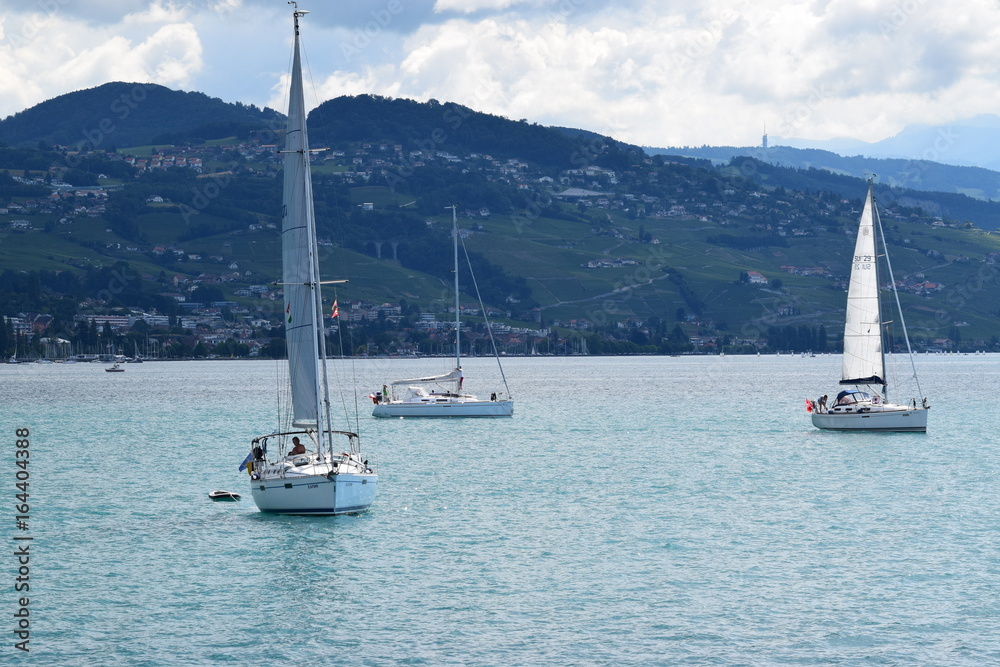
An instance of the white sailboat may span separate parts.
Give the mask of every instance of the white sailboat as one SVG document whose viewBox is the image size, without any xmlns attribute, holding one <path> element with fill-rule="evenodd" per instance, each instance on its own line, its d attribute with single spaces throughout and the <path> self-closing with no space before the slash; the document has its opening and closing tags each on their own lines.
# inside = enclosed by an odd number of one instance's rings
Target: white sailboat
<svg viewBox="0 0 1000 667">
<path fill-rule="evenodd" d="M 463 392 L 464 374 L 461 367 L 459 282 L 458 275 L 458 232 L 456 207 L 452 205 L 454 252 L 455 330 L 455 367 L 451 372 L 442 375 L 393 381 L 390 388 L 384 387 L 381 393 L 371 394 L 376 403 L 372 413 L 374 417 L 512 417 L 514 406 L 508 388 L 506 400 L 494 392 L 488 400 Z"/>
<path fill-rule="evenodd" d="M 252 439 L 250 453 L 239 468 L 249 470 L 252 497 L 260 511 L 284 514 L 330 515 L 362 512 L 370 507 L 376 495 L 378 476 L 361 454 L 359 434 L 348 430 L 332 430 L 327 372 L 325 336 L 323 330 L 317 241 L 312 194 L 309 152 L 301 71 L 299 39 L 299 18 L 307 12 L 294 6 L 294 54 L 284 155 L 284 175 L 282 253 L 286 341 L 292 410 L 290 427 Z"/>
<path fill-rule="evenodd" d="M 831 404 L 826 405 L 826 397 L 806 403 L 813 425 L 821 429 L 879 431 L 926 431 L 929 407 L 925 397 L 911 399 L 907 405 L 889 401 L 884 348 L 876 233 L 880 237 L 888 272 L 918 394 L 922 394 L 916 372 L 887 252 L 870 179 L 867 196 L 860 220 L 853 260 L 847 300 L 841 385 L 852 385 L 856 388 L 839 392 Z"/>
</svg>

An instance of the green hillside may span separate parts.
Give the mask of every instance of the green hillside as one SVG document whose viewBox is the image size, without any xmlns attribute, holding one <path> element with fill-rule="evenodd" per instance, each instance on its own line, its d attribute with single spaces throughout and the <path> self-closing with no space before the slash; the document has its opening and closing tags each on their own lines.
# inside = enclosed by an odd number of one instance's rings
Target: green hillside
<svg viewBox="0 0 1000 667">
<path fill-rule="evenodd" d="M 833 345 L 840 332 L 855 225 L 866 186 L 862 179 L 817 169 L 791 169 L 745 156 L 720 164 L 692 157 L 646 156 L 641 150 L 598 135 L 507 120 L 454 105 L 362 96 L 328 101 L 310 116 L 310 136 L 321 151 L 314 162 L 314 189 L 324 275 L 351 280 L 326 298 L 360 303 L 358 312 L 391 303 L 402 315 L 365 322 L 370 350 L 390 351 L 437 335 L 414 330 L 421 312 L 446 320 L 451 280 L 450 212 L 444 208 L 457 202 L 464 239 L 481 295 L 501 321 L 519 328 L 587 338 L 614 351 L 669 351 L 690 338 L 696 345 L 721 339 L 752 349 L 794 334 L 805 341 L 823 328 Z M 150 310 L 179 314 L 179 299 L 235 303 L 247 321 L 278 317 L 274 302 L 260 295 L 278 279 L 281 167 L 275 134 L 222 134 L 218 140 L 180 146 L 158 142 L 146 131 L 139 149 L 96 150 L 77 155 L 56 150 L 0 147 L 0 291 L 0 316 L 57 311 L 65 328 L 79 312 Z M 945 338 L 988 347 L 996 343 L 1000 299 L 994 267 L 1000 252 L 995 234 L 1000 204 L 947 193 L 927 193 L 879 184 L 876 191 L 911 333 L 925 347 Z M 195 138 L 218 101 L 196 96 L 182 99 L 204 109 L 164 130 Z M 55 122 L 62 98 L 19 115 L 22 126 L 42 127 Z M 462 268 L 463 303 L 476 303 L 473 274 Z M 100 110 L 96 98 L 87 98 L 74 122 Z M 124 277 L 128 289 L 108 290 L 110 271 Z M 244 109 L 246 118 L 262 120 L 263 112 Z M 756 271 L 767 284 L 749 280 Z"/>
<path fill-rule="evenodd" d="M 860 178 L 875 172 L 884 185 L 918 191 L 967 195 L 975 199 L 986 200 L 1000 200 L 1000 172 L 979 167 L 948 165 L 924 159 L 919 160 L 846 156 L 819 149 L 801 149 L 784 146 L 754 147 L 703 146 L 676 148 L 645 148 L 650 155 L 687 156 L 713 161 L 722 165 L 737 157 L 747 156 L 764 163 L 800 170 L 815 170 Z"/>
<path fill-rule="evenodd" d="M 0 142 L 10 146 L 38 147 L 39 143 L 106 150 L 110 147 L 152 144 L 202 143 L 208 140 L 235 135 L 246 136 L 280 121 L 280 114 L 268 109 L 261 110 L 251 105 L 229 104 L 198 92 L 175 91 L 155 84 L 115 82 L 63 95 L 41 103 L 29 109 L 0 120 Z"/>
</svg>

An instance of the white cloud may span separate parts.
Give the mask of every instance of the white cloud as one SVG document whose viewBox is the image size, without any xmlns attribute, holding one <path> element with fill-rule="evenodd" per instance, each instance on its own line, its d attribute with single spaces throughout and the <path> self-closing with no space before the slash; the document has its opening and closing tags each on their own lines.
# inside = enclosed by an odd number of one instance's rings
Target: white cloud
<svg viewBox="0 0 1000 667">
<path fill-rule="evenodd" d="M 19 26 L 14 36 L 5 31 L 7 38 L 0 45 L 0 94 L 5 100 L 4 116 L 58 95 L 116 80 L 150 82 L 172 87 L 186 87 L 202 67 L 202 46 L 194 24 L 184 20 L 184 12 L 172 6 L 154 3 L 145 10 L 128 14 L 117 25 L 92 27 L 57 12 L 47 15 L 15 15 L 4 22 Z"/>
<path fill-rule="evenodd" d="M 1000 45 L 994 30 L 998 10 L 980 0 L 955 13 L 955 5 L 918 2 L 894 6 L 868 0 L 836 0 L 808 3 L 708 0 L 697 5 L 645 1 L 632 3 L 626 14 L 614 6 L 595 7 L 571 3 L 581 11 L 574 13 L 533 12 L 536 3 L 493 0 L 466 2 L 438 0 L 435 10 L 504 10 L 502 16 L 453 20 L 422 27 L 403 42 L 404 55 L 395 67 L 386 66 L 351 81 L 355 87 L 371 86 L 370 92 L 457 101 L 479 110 L 551 124 L 576 125 L 638 143 L 659 145 L 685 143 L 757 143 L 764 122 L 772 133 L 823 138 L 844 135 L 874 141 L 899 131 L 905 123 L 941 116 L 960 102 L 952 91 L 968 94 L 970 77 L 983 87 L 967 115 L 995 110 Z"/>
<path fill-rule="evenodd" d="M 170 2 L 165 3 L 155 0 L 140 11 L 130 13 L 125 15 L 121 22 L 126 26 L 136 24 L 157 24 L 177 22 L 185 20 L 187 9 Z"/>
<path fill-rule="evenodd" d="M 434 11 L 439 13 L 451 11 L 469 14 L 484 11 L 496 11 L 505 10 L 515 5 L 532 4 L 538 3 L 530 3 L 525 0 L 436 0 L 434 7 Z"/>
<path fill-rule="evenodd" d="M 544 123 L 582 127 L 641 144 L 757 143 L 764 122 L 770 134 L 820 139 L 846 135 L 872 142 L 898 132 L 905 124 L 942 122 L 1000 111 L 1000 10 L 993 0 L 911 0 L 888 3 L 881 0 L 699 0 L 406 0 L 398 13 L 389 12 L 387 0 L 365 0 L 340 11 L 318 6 L 303 35 L 317 90 L 311 104 L 342 94 L 369 93 L 463 103 L 478 110 Z M 162 0 L 95 0 L 85 8 L 67 1 L 50 14 L 8 13 L 0 26 L 0 116 L 59 94 L 116 79 L 152 81 L 175 87 L 193 87 L 226 100 L 255 102 L 271 89 L 272 107 L 284 108 L 284 90 L 275 84 L 284 68 L 290 31 L 289 17 L 261 0 L 213 0 L 200 4 Z"/>
</svg>

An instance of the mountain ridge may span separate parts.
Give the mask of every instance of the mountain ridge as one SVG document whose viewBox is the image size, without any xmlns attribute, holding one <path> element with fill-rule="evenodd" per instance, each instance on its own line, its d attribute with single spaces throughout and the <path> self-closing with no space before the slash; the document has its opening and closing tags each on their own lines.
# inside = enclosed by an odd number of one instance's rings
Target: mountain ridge
<svg viewBox="0 0 1000 667">
<path fill-rule="evenodd" d="M 746 155 L 727 160 L 648 154 L 613 138 L 483 114 L 454 103 L 418 102 L 366 95 L 331 99 L 309 114 L 313 146 L 333 149 L 314 156 L 314 191 L 326 272 L 350 276 L 353 300 L 397 304 L 412 325 L 414 312 L 441 312 L 449 265 L 445 206 L 459 202 L 462 227 L 486 304 L 522 323 L 553 325 L 592 337 L 657 346 L 666 338 L 733 336 L 758 344 L 773 328 L 835 326 L 843 317 L 842 284 L 853 242 L 850 235 L 866 185 L 862 179 L 815 168 L 788 168 Z M 231 300 L 246 309 L 262 308 L 258 290 L 273 281 L 280 212 L 280 156 L 274 145 L 279 133 L 261 110 L 252 111 L 243 133 L 203 144 L 198 118 L 172 128 L 178 145 L 111 150 L 110 141 L 69 162 L 66 150 L 0 148 L 0 208 L 0 266 L 13 286 L 21 272 L 50 271 L 40 295 L 60 293 L 59 312 L 74 314 L 84 302 L 105 309 L 164 307 L 165 299 L 192 296 L 200 282 L 212 281 L 214 301 Z M 962 296 L 982 267 L 992 267 L 1000 251 L 1000 239 L 985 232 L 1000 226 L 1000 204 L 951 193 L 931 193 L 883 184 L 877 187 L 895 263 L 909 291 L 903 298 L 915 311 L 913 328 L 924 340 L 945 336 L 964 319 L 982 339 L 995 327 L 1000 299 L 980 288 L 975 300 Z M 97 268 L 133 277 L 129 290 L 94 303 L 105 287 L 60 288 L 77 272 L 90 287 L 109 280 Z M 110 108 L 103 93 L 75 112 L 76 135 L 91 130 Z M 136 135 L 151 140 L 162 109 L 144 121 L 139 103 L 126 118 Z M 27 145 L 48 130 L 45 116 L 22 118 Z M 0 294 L 0 310 L 25 310 L 23 298 Z M 389 351 L 385 329 L 370 330 L 370 345 Z M 215 108 L 212 99 L 180 93 L 174 100 Z M 751 271 L 767 276 L 769 285 L 750 284 L 742 278 Z"/>
<path fill-rule="evenodd" d="M 863 155 L 868 157 L 913 160 L 924 160 L 959 166 L 973 166 L 996 170 L 1000 168 L 1000 151 L 996 151 L 1000 143 L 1000 116 L 993 114 L 980 114 L 969 118 L 956 120 L 947 124 L 919 124 L 906 126 L 895 135 L 876 142 L 867 142 L 845 138 L 838 138 L 827 140 L 809 140 L 774 136 L 772 143 L 797 148 L 817 148 L 827 150 L 843 155 Z"/>
<path fill-rule="evenodd" d="M 282 117 L 278 112 L 239 103 L 227 103 L 199 92 L 178 91 L 157 84 L 141 83 L 109 82 L 95 87 L 72 92 L 51 99 L 0 120 L 0 142 L 15 147 L 36 146 L 40 143 L 67 146 L 75 149 L 86 148 L 104 149 L 167 143 L 175 143 L 177 139 L 215 139 L 265 128 Z"/>
<path fill-rule="evenodd" d="M 797 169 L 822 169 L 833 173 L 862 178 L 874 173 L 883 182 L 895 188 L 966 195 L 981 200 L 1000 200 L 1000 172 L 981 167 L 949 165 L 931 161 L 896 158 L 876 158 L 857 155 L 846 156 L 818 148 L 799 148 L 776 145 L 766 148 L 758 147 L 706 146 L 699 147 L 643 148 L 650 155 L 680 155 L 712 160 L 719 163 L 728 161 L 735 157 L 748 156 L 761 161 Z"/>
</svg>

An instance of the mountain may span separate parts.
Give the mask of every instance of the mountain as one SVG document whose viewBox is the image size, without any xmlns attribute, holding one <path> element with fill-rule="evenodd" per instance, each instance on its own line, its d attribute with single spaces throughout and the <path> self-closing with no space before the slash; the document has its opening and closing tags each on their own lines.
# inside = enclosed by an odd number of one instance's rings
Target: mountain
<svg viewBox="0 0 1000 667">
<path fill-rule="evenodd" d="M 893 187 L 932 192 L 960 194 L 982 200 L 1000 200 L 1000 172 L 980 167 L 958 166 L 925 160 L 865 157 L 854 155 L 849 157 L 817 148 L 799 148 L 779 145 L 766 148 L 757 147 L 710 146 L 670 148 L 644 148 L 651 155 L 679 155 L 708 159 L 721 164 L 739 156 L 748 156 L 760 161 L 796 169 L 814 169 L 861 178 L 876 173 L 879 181 Z"/>
<path fill-rule="evenodd" d="M 407 99 L 395 99 L 374 95 L 343 96 L 323 103 L 309 114 L 310 136 L 314 141 L 321 139 L 333 146 L 348 143 L 383 143 L 402 146 L 405 150 L 446 151 L 472 152 L 500 156 L 514 156 L 545 168 L 564 169 L 572 167 L 574 158 L 584 148 L 587 137 L 574 136 L 526 121 L 512 121 L 503 117 L 482 113 L 454 103 L 441 103 L 436 100 L 421 103 Z M 604 136 L 605 145 L 618 144 Z"/>
<path fill-rule="evenodd" d="M 849 139 L 837 139 L 818 141 L 779 137 L 772 137 L 772 143 L 791 147 L 824 149 L 838 154 L 920 161 L 930 161 L 959 166 L 975 166 L 1000 171 L 1000 115 L 982 114 L 971 118 L 957 121 L 947 125 L 909 125 L 896 135 L 878 142 L 870 143 Z"/>
<path fill-rule="evenodd" d="M 226 103 L 198 92 L 177 91 L 155 84 L 112 82 L 93 88 L 66 94 L 39 104 L 0 121 L 0 144 L 16 147 L 36 147 L 40 144 L 108 150 L 120 147 L 162 144 L 198 143 L 231 136 L 247 137 L 249 133 L 283 121 L 277 112 L 248 105 Z"/>
<path fill-rule="evenodd" d="M 483 114 L 461 105 L 364 96 L 331 99 L 310 113 L 310 137 L 317 151 L 314 155 L 314 187 L 324 275 L 352 279 L 335 294 L 358 337 L 351 348 L 374 351 L 441 350 L 447 337 L 420 314 L 448 320 L 450 204 L 458 202 L 462 232 L 477 282 L 464 275 L 465 304 L 477 303 L 473 285 L 506 325 L 511 350 L 549 328 L 554 338 L 585 338 L 589 351 L 678 351 L 689 340 L 732 339 L 773 349 L 808 349 L 821 327 L 836 333 L 843 319 L 843 293 L 865 181 L 814 167 L 790 168 L 745 155 L 729 160 L 646 154 L 613 138 Z M 67 339 L 78 313 L 155 309 L 179 317 L 179 301 L 218 305 L 214 317 L 245 322 L 277 321 L 281 314 L 272 285 L 279 277 L 281 159 L 274 127 L 199 144 L 193 141 L 216 100 L 183 92 L 169 101 L 192 100 L 191 126 L 177 120 L 171 131 L 188 138 L 183 145 L 91 150 L 79 154 L 30 147 L 58 117 L 34 108 L 18 121 L 36 129 L 19 148 L 0 148 L 0 315 L 46 311 Z M 1000 203 L 884 185 L 877 192 L 911 333 L 926 347 L 944 337 L 993 345 L 1000 305 L 993 268 L 1000 257 L 1000 236 L 986 233 L 1000 224 Z M 99 118 L 110 107 L 98 95 L 73 118 Z M 149 121 L 139 105 L 135 119 L 151 139 Z M 766 276 L 767 284 L 746 280 L 751 271 Z"/>
</svg>

